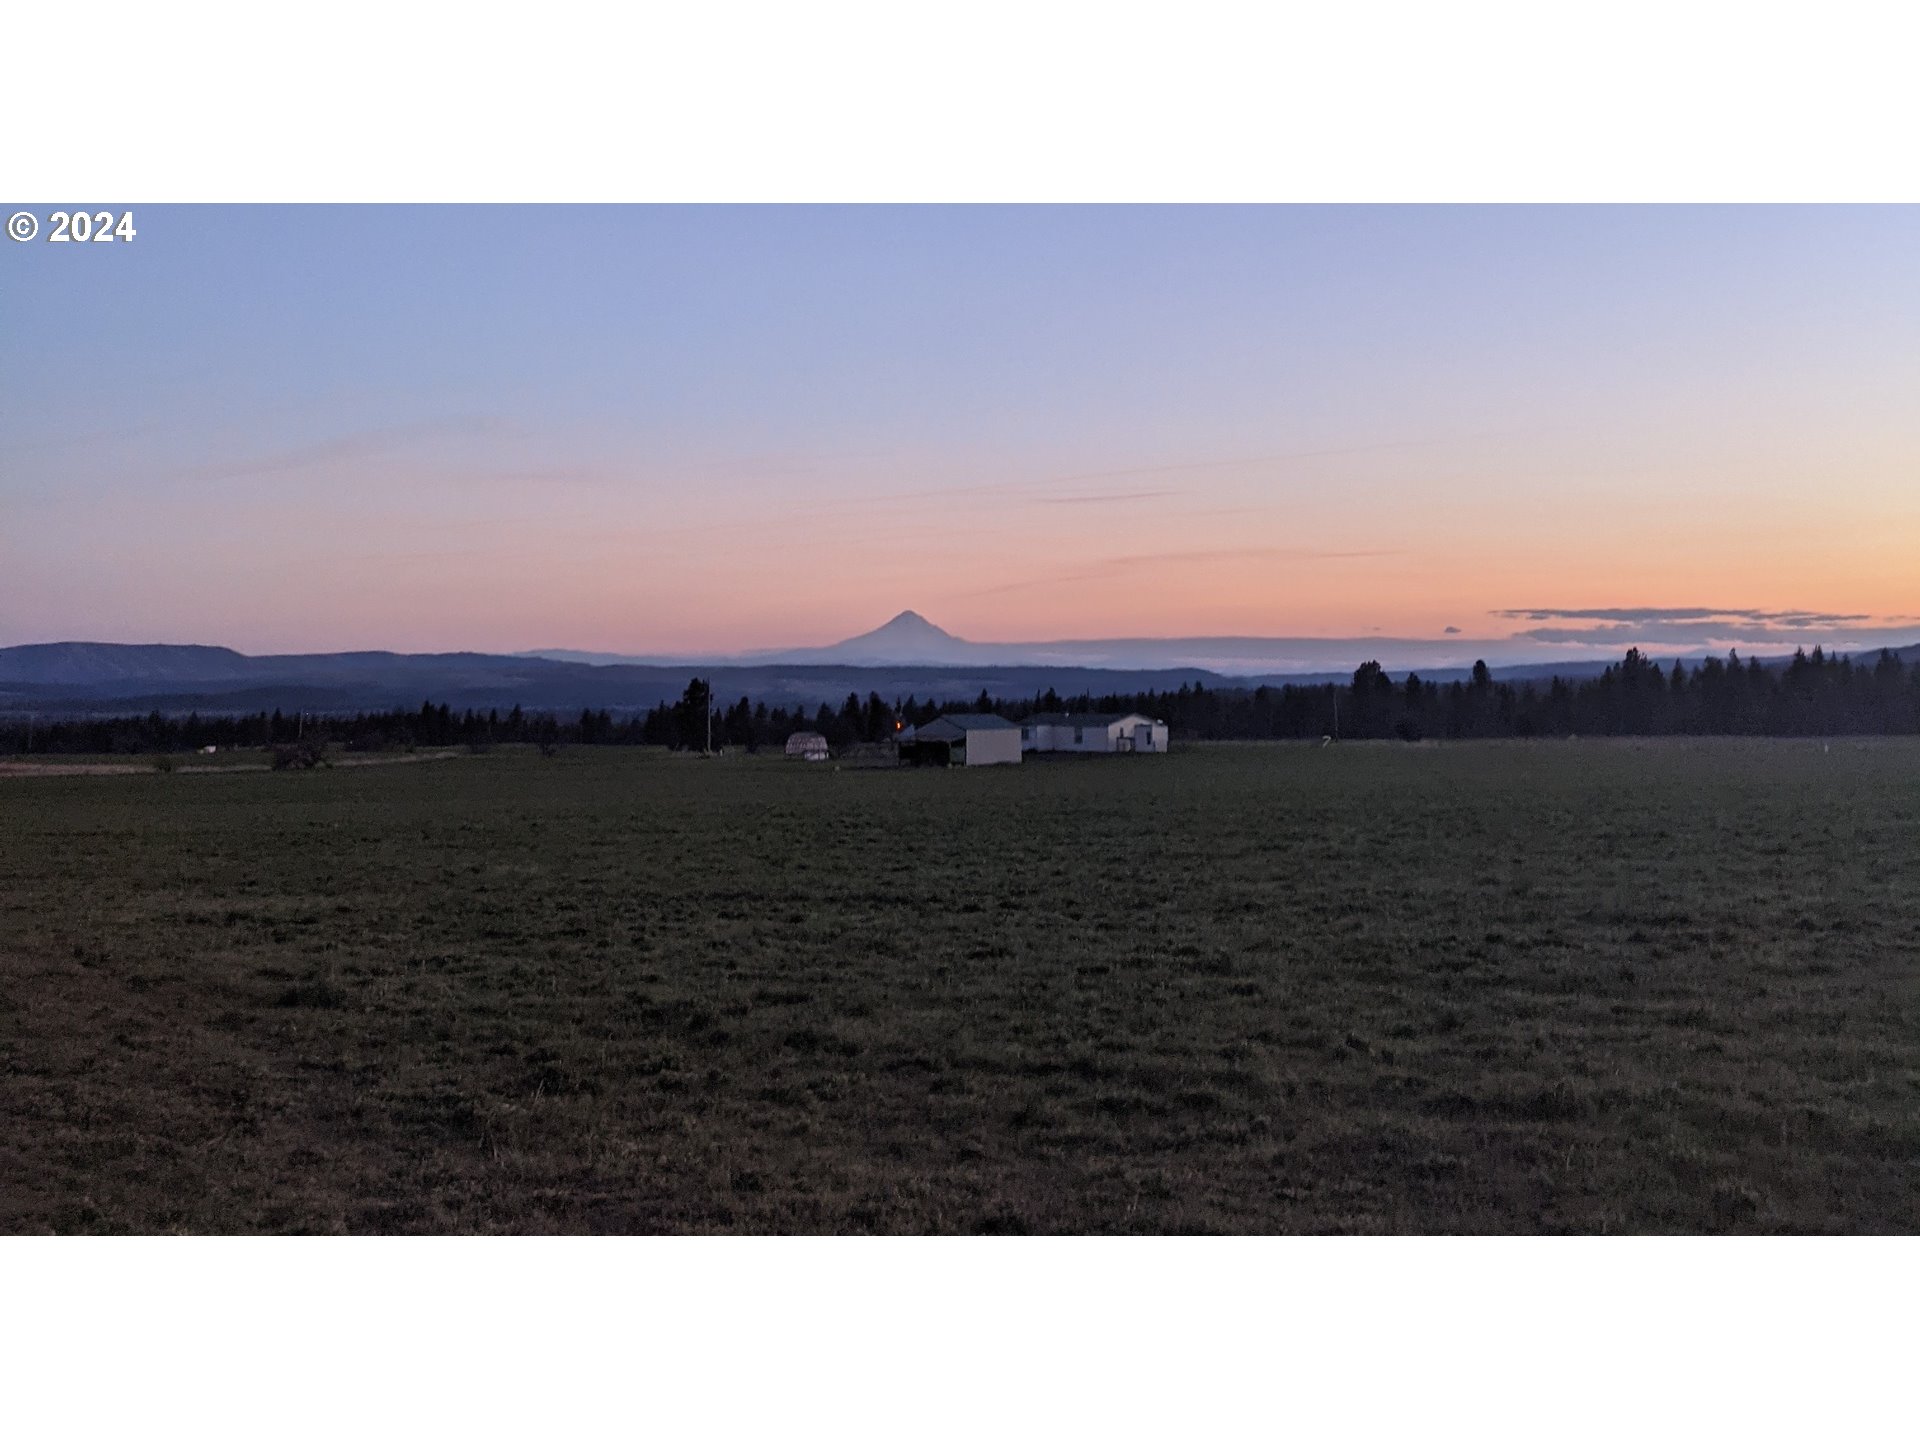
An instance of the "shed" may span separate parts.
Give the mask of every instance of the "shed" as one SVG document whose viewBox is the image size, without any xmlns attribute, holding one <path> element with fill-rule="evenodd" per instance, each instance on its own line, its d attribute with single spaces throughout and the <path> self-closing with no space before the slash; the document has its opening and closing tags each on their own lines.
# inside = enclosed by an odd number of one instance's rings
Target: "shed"
<svg viewBox="0 0 1920 1440">
<path fill-rule="evenodd" d="M 943 715 L 917 728 L 913 740 L 900 746 L 902 759 L 915 764 L 960 764 L 972 766 L 1021 762 L 1020 727 L 998 716 L 989 714 L 962 713 Z"/>
<path fill-rule="evenodd" d="M 829 756 L 829 745 L 823 734 L 811 731 L 800 731 L 791 735 L 786 742 L 785 753 L 789 758 L 799 758 L 807 760 L 826 760 Z"/>
</svg>

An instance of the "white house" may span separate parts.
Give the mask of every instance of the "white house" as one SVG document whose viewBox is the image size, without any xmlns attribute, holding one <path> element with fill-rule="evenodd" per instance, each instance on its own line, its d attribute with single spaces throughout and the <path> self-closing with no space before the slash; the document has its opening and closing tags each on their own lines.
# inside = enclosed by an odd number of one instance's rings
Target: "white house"
<svg viewBox="0 0 1920 1440">
<path fill-rule="evenodd" d="M 1021 749 L 1034 751 L 1078 753 L 1167 753 L 1169 732 L 1165 723 L 1140 714 L 1086 713 L 1073 715 L 1044 712 L 1030 717 L 1021 726 Z"/>
<path fill-rule="evenodd" d="M 902 758 L 917 763 L 959 763 L 970 766 L 1021 762 L 1023 748 L 1020 728 L 996 715 L 964 713 L 945 715 L 918 727 L 911 740 L 901 746 Z"/>
</svg>

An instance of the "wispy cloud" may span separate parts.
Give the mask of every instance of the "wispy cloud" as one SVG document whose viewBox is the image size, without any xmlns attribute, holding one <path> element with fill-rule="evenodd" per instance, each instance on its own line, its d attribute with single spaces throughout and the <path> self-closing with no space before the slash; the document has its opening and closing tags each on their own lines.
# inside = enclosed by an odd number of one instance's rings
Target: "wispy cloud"
<svg viewBox="0 0 1920 1440">
<path fill-rule="evenodd" d="M 477 485 L 528 486 L 598 486 L 610 483 L 614 477 L 610 472 L 591 466 L 565 466 L 509 470 L 482 470 L 460 471 L 449 474 L 447 478 L 454 481 Z"/>
<path fill-rule="evenodd" d="M 955 598 L 973 598 L 1016 591 L 1125 578 L 1142 570 L 1248 560 L 1311 562 L 1384 558 L 1404 553 L 1396 550 L 1337 550 L 1302 547 L 1241 547 L 1235 548 L 1156 552 L 1115 556 L 1078 568 L 963 593 Z"/>
<path fill-rule="evenodd" d="M 1183 461 L 1080 473 L 1056 477 L 1051 483 L 1068 483 L 1251 468 L 1326 458 L 1336 458 L 1439 446 L 1495 438 L 1490 434 L 1429 437 L 1346 446 L 1274 452 L 1224 459 Z"/>
<path fill-rule="evenodd" d="M 0 457 L 10 461 L 31 455 L 42 455 L 70 448 L 79 449 L 92 448 L 153 433 L 161 427 L 155 422 L 43 437 L 24 444 L 14 444 L 0 447 Z"/>
<path fill-rule="evenodd" d="M 1777 646 L 1819 644 L 1840 648 L 1875 648 L 1881 645 L 1903 645 L 1920 636 L 1910 617 L 1876 617 L 1860 613 L 1750 607 L 1611 607 L 1589 608 L 1525 607 L 1491 611 L 1498 618 L 1551 622 L 1584 621 L 1588 624 L 1548 623 L 1517 630 L 1513 638 L 1555 645 L 1607 646 L 1642 645 L 1707 648 L 1736 644 Z"/>
<path fill-rule="evenodd" d="M 1268 452 L 1228 458 L 1183 460 L 1143 465 L 1071 472 L 1044 476 L 926 487 L 867 495 L 841 503 L 853 507 L 870 507 L 876 504 L 899 503 L 921 506 L 938 499 L 994 495 L 1052 501 L 1054 492 L 1106 482 L 1205 475 L 1316 460 L 1462 444 L 1498 437 L 1494 432 L 1479 434 L 1427 437 L 1364 444 Z M 1112 498 L 1141 498 L 1164 495 L 1191 496 L 1192 488 L 1186 486 L 1176 491 L 1120 491 Z M 1062 503 L 1096 503 L 1108 497 L 1099 491 L 1081 496 L 1058 496 Z"/>
<path fill-rule="evenodd" d="M 1053 505 L 1088 505 L 1126 503 L 1169 496 L 1178 493 L 1170 490 L 1148 490 L 1099 494 L 1035 497 L 1034 503 Z"/>
<path fill-rule="evenodd" d="M 369 459 L 444 438 L 468 438 L 500 431 L 505 424 L 495 416 L 463 416 L 433 420 L 410 425 L 356 431 L 316 443 L 225 461 L 185 467 L 172 472 L 173 479 L 192 481 L 216 481 L 291 472 L 323 465 Z"/>
<path fill-rule="evenodd" d="M 1526 607 L 1497 610 L 1490 613 L 1501 618 L 1541 621 L 1554 620 L 1587 620 L 1630 623 L 1720 621 L 1740 621 L 1797 628 L 1853 624 L 1869 621 L 1873 616 L 1802 610 L 1773 610 L 1739 607 L 1691 607 L 1568 608 L 1548 607 Z"/>
</svg>

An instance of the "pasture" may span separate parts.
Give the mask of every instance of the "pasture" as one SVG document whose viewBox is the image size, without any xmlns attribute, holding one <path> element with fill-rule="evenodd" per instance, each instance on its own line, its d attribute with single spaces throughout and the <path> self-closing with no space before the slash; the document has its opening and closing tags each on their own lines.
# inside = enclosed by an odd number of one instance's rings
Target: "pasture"
<svg viewBox="0 0 1920 1440">
<path fill-rule="evenodd" d="M 307 772 L 0 776 L 0 1231 L 120 1232 L 1901 1231 L 1920 1225 L 1920 743 L 1707 741 L 1208 746 L 1160 757 L 1054 761 L 967 772 L 846 770 L 779 759 L 584 748 Z"/>
</svg>

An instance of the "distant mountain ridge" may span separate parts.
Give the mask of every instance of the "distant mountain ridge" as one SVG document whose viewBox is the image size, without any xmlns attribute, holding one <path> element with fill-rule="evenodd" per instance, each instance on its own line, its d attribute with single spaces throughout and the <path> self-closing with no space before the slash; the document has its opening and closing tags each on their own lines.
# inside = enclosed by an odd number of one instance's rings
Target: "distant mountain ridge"
<svg viewBox="0 0 1920 1440">
<path fill-rule="evenodd" d="M 1349 675 L 1363 661 L 1378 658 L 1389 672 L 1402 676 L 1413 670 L 1430 679 L 1468 671 L 1477 659 L 1511 679 L 1597 674 L 1620 657 L 1560 660 L 1503 655 L 1515 642 L 1480 638 L 1188 636 L 976 643 L 955 635 L 908 609 L 876 629 L 833 644 L 736 654 L 628 655 L 559 650 L 528 651 L 529 656 L 592 664 L 701 665 L 881 664 L 943 666 L 1007 666 L 1122 669 L 1197 669 L 1241 684 Z M 1899 651 L 1909 660 L 1920 656 L 1920 644 Z M 1704 653 L 1683 656 L 1691 664 L 1705 658 Z M 1763 661 L 1787 659 L 1782 655 L 1762 655 Z M 1847 653 L 1874 655 L 1877 649 Z"/>
<path fill-rule="evenodd" d="M 1178 688 L 1181 684 L 1218 684 L 1221 677 L 1192 667 L 1164 670 L 1064 670 L 1058 667 L 922 666 L 907 664 L 718 664 L 677 659 L 657 664 L 600 664 L 467 652 L 409 655 L 378 651 L 304 655 L 247 656 L 224 647 L 65 642 L 0 648 L 0 710 L 15 713 L 246 712 L 275 708 L 336 712 L 417 707 L 424 702 L 485 710 L 641 709 L 679 697 L 694 674 L 709 678 L 720 696 L 792 705 L 838 704 L 850 693 L 878 692 L 944 701 L 970 699 L 985 689 L 1000 695 L 1038 694 L 1051 686 L 1072 692 Z"/>
<path fill-rule="evenodd" d="M 243 677 L 252 673 L 257 661 L 225 647 L 156 644 L 120 645 L 85 642 L 59 642 L 0 648 L 0 681 L 17 680 L 47 685 L 96 686 L 136 677 L 143 685 L 168 678 L 191 682 Z"/>
<path fill-rule="evenodd" d="M 255 656 L 218 646 L 63 642 L 0 648 L 0 712 L 117 713 L 152 710 L 236 713 L 278 708 L 333 712 L 416 707 L 425 702 L 485 710 L 642 709 L 679 696 L 695 674 L 710 679 L 719 698 L 792 705 L 838 704 L 850 693 L 949 701 L 970 699 L 985 690 L 1000 698 L 1035 696 L 1051 688 L 1062 696 L 1169 691 L 1194 683 L 1216 688 L 1345 682 L 1366 654 L 1366 641 L 1328 641 L 1330 665 L 1309 673 L 1241 673 L 1167 660 L 1187 647 L 1254 647 L 1277 642 L 1233 639 L 980 644 L 955 636 L 908 610 L 877 629 L 830 646 L 728 657 L 602 657 L 585 652 L 509 655 L 463 652 L 410 655 L 381 651 Z M 1518 681 L 1597 675 L 1610 661 L 1586 660 L 1491 667 L 1496 678 Z M 1467 663 L 1414 666 L 1424 678 L 1443 681 L 1466 676 Z M 1897 651 L 1906 662 L 1920 664 L 1920 644 Z M 1397 678 L 1410 667 L 1387 666 Z"/>
<path fill-rule="evenodd" d="M 632 654 L 555 649 L 521 652 L 524 657 L 552 659 L 597 665 L 690 663 L 716 665 L 823 664 L 959 665 L 989 663 L 989 657 L 1004 649 L 1022 651 L 1031 647 L 978 645 L 955 636 L 909 609 L 869 632 L 825 646 L 751 651 L 733 654 L 699 653 L 676 655 Z"/>
<path fill-rule="evenodd" d="M 755 652 L 747 657 L 756 663 L 897 664 L 932 665 L 982 663 L 988 652 L 1025 648 L 978 645 L 955 636 L 911 610 L 903 611 L 878 628 L 828 646 L 776 652 Z"/>
</svg>

